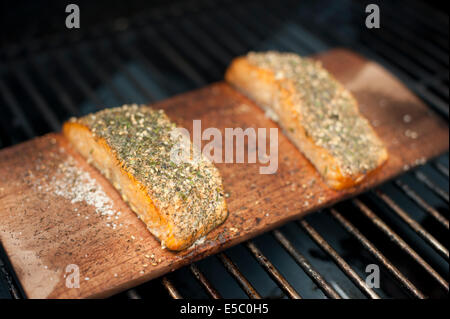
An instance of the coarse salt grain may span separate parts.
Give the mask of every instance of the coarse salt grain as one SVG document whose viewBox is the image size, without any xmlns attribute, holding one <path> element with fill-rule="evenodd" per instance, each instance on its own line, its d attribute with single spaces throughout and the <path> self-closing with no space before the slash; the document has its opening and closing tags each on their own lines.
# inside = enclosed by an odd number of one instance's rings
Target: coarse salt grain
<svg viewBox="0 0 450 319">
<path fill-rule="evenodd" d="M 193 248 L 204 243 L 206 238 L 206 236 L 202 236 L 204 237 L 201 237 L 194 242 L 190 247 L 191 248 Z M 159 260 L 160 262 L 160 259 Z"/>
<path fill-rule="evenodd" d="M 113 201 L 107 196 L 102 187 L 95 179 L 91 177 L 89 173 L 78 167 L 75 160 L 72 156 L 68 156 L 66 160 L 60 164 L 57 171 L 44 191 L 55 193 L 53 194 L 69 199 L 73 203 L 85 202 L 85 203 L 94 207 L 97 214 L 108 217 L 109 220 L 112 217 L 116 217 L 122 213 L 113 209 Z M 75 208 L 74 211 L 77 212 L 79 208 Z M 89 215 L 84 218 L 89 220 Z M 79 212 L 76 216 L 81 216 Z M 38 187 L 43 188 L 39 184 Z"/>
<path fill-rule="evenodd" d="M 412 119 L 411 115 L 407 114 L 406 113 L 403 117 L 403 122 L 406 123 L 410 123 Z"/>
</svg>

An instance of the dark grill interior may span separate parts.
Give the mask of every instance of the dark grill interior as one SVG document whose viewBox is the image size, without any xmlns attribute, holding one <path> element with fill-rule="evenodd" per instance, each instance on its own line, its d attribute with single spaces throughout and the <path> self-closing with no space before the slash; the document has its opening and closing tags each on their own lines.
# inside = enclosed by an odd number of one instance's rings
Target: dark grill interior
<svg viewBox="0 0 450 319">
<path fill-rule="evenodd" d="M 221 80 L 226 67 L 233 57 L 251 50 L 277 49 L 307 55 L 339 46 L 345 46 L 381 63 L 398 77 L 436 112 L 448 120 L 449 113 L 448 15 L 437 8 L 420 1 L 380 1 L 381 29 L 366 29 L 364 25 L 366 2 L 353 0 L 335 1 L 205 1 L 180 2 L 115 20 L 79 31 L 39 37 L 21 44 L 7 44 L 0 50 L 0 148 L 6 147 L 60 128 L 61 123 L 69 117 L 94 111 L 99 107 L 119 105 L 125 103 L 146 103 L 159 100 Z M 444 298 L 448 296 L 449 158 L 447 153 L 374 190 L 298 221 L 289 223 L 279 229 L 118 295 L 112 298 L 221 298 L 328 298 L 425 298 Z M 0 297 L 23 298 L 23 293 L 6 256 L 2 251 L 0 262 Z M 371 289 L 365 284 L 366 268 L 370 264 L 378 264 L 381 273 L 380 288 Z"/>
</svg>

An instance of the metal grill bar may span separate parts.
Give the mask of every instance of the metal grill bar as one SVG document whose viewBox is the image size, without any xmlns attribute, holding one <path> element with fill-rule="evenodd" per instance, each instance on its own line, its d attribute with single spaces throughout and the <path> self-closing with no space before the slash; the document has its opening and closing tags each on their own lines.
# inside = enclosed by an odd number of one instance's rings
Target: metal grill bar
<svg viewBox="0 0 450 319">
<path fill-rule="evenodd" d="M 249 30 L 249 28 L 235 18 L 224 10 L 219 10 L 221 11 L 217 11 L 215 16 L 218 16 L 218 19 L 220 19 L 226 27 L 225 28 L 231 31 L 237 36 L 241 37 L 245 39 L 245 45 L 253 47 L 259 43 L 259 39 L 254 33 Z"/>
<path fill-rule="evenodd" d="M 412 218 L 401 208 L 386 194 L 378 189 L 374 193 L 385 203 L 412 229 L 430 245 L 443 257 L 448 260 L 449 258 L 449 253 L 447 249 L 433 236 L 427 231 L 417 222 Z"/>
<path fill-rule="evenodd" d="M 392 61 L 392 57 L 383 55 L 383 51 L 378 50 L 378 46 L 372 46 L 364 41 L 354 42 L 349 42 L 349 38 L 344 36 L 333 28 L 329 28 L 317 22 L 318 20 L 311 20 L 311 15 L 307 15 L 307 13 L 303 11 L 291 11 L 294 10 L 299 10 L 295 6 L 291 9 L 285 6 L 270 7 L 270 12 L 278 12 L 278 13 L 282 19 L 283 15 L 289 17 L 294 12 L 299 15 L 296 19 L 290 20 L 295 23 L 299 16 L 300 17 L 305 21 L 305 25 L 311 32 L 315 31 L 316 35 L 320 31 L 320 35 L 331 43 L 348 46 L 352 47 L 377 61 L 378 61 L 390 69 L 404 82 L 418 94 L 443 114 L 449 117 L 449 111 L 448 104 L 437 97 L 424 87 L 422 83 L 417 82 L 414 73 L 409 72 L 409 69 L 399 69 L 397 60 Z M 344 6 L 336 6 L 333 8 L 340 11 L 334 14 L 344 16 L 346 15 Z M 310 24 L 306 26 L 306 20 Z M 279 12 L 283 9 L 282 13 Z"/>
<path fill-rule="evenodd" d="M 81 113 L 79 111 L 71 99 L 66 93 L 62 86 L 59 82 L 54 80 L 52 76 L 46 76 L 43 68 L 43 64 L 37 62 L 36 60 L 32 59 L 31 62 L 34 68 L 40 76 L 42 80 L 46 81 L 52 90 L 57 95 L 63 106 L 69 114 L 78 115 Z"/>
<path fill-rule="evenodd" d="M 306 31 L 304 25 L 299 23 L 298 19 L 291 19 L 292 12 L 292 8 L 289 8 L 289 6 L 273 6 L 273 3 L 270 3 L 270 8 L 263 13 L 268 16 L 272 18 L 276 23 L 280 24 L 286 21 L 286 17 L 288 17 L 288 22 L 296 27 L 296 32 L 292 31 L 288 32 L 294 43 L 301 43 L 301 47 L 306 47 L 311 52 L 319 52 L 324 50 L 329 47 L 317 37 L 312 36 L 312 34 Z"/>
<path fill-rule="evenodd" d="M 414 74 L 422 79 L 431 77 L 425 75 L 429 73 L 427 70 L 432 71 L 441 70 L 441 65 L 436 63 L 436 58 L 423 53 L 419 50 L 414 50 L 411 43 L 404 40 L 403 35 L 411 33 L 407 32 L 402 33 L 400 38 L 395 37 L 388 32 L 368 32 L 367 35 L 382 42 L 388 46 L 383 48 L 383 52 L 390 52 L 387 54 L 391 54 L 394 51 L 401 55 L 394 59 L 401 63 L 409 63 L 404 65 L 405 69 L 409 71 L 409 67 L 416 67 L 420 65 L 423 66 L 415 70 Z M 351 6 L 355 12 L 355 14 L 365 9 L 360 4 Z M 390 19 L 385 19 L 385 23 L 382 25 L 389 25 Z M 397 24 L 398 20 L 397 18 L 393 24 Z M 414 55 L 408 54 L 410 52 L 414 52 Z M 385 51 L 386 48 L 389 51 Z M 415 72 L 419 70 L 421 72 Z"/>
<path fill-rule="evenodd" d="M 443 278 L 415 251 L 398 235 L 385 223 L 374 213 L 364 204 L 358 199 L 353 199 L 352 203 L 357 207 L 364 213 L 370 221 L 388 236 L 390 240 L 394 242 L 400 248 L 410 256 L 426 270 L 440 285 L 448 291 L 448 282 Z"/>
<path fill-rule="evenodd" d="M 383 57 L 383 62 L 387 59 L 395 61 L 387 63 L 388 65 L 397 70 L 396 73 L 400 72 L 408 75 L 408 84 L 412 85 L 413 89 L 430 102 L 441 112 L 448 117 L 449 113 L 448 105 L 445 103 L 431 91 L 426 88 L 431 75 L 425 70 L 418 68 L 416 64 L 405 59 L 405 55 L 401 55 L 402 51 L 397 51 L 392 49 L 390 45 L 384 43 L 377 38 L 371 33 L 369 33 L 369 39 L 361 39 L 361 43 L 370 49 L 375 50 L 379 56 Z M 392 67 L 395 62 L 395 68 Z M 397 71 L 400 67 L 401 71 Z M 416 79 L 420 79 L 420 81 L 416 81 Z M 411 84 L 411 77 L 413 81 Z"/>
<path fill-rule="evenodd" d="M 220 299 L 222 298 L 218 291 L 217 291 L 200 270 L 195 263 L 191 263 L 189 267 L 191 271 L 194 276 L 201 284 L 208 294 L 214 299 Z"/>
<path fill-rule="evenodd" d="M 301 297 L 298 293 L 290 284 L 281 274 L 278 270 L 262 253 L 252 241 L 249 241 L 244 244 L 263 268 L 269 275 L 288 296 L 293 299 L 301 299 Z"/>
<path fill-rule="evenodd" d="M 298 43 L 300 47 L 308 49 L 306 54 L 316 53 L 324 50 L 328 48 L 329 46 L 320 40 L 318 37 L 312 36 L 312 34 L 306 31 L 303 25 L 298 22 L 298 19 L 291 19 L 289 18 L 288 22 L 296 27 L 295 32 L 293 30 L 288 32 L 290 42 L 294 43 Z M 266 18 L 271 19 L 275 24 L 282 25 L 286 21 L 286 17 L 289 17 L 292 13 L 290 8 L 286 6 L 274 6 L 270 3 L 272 5 L 269 10 L 262 11 L 259 7 L 260 14 L 264 15 L 260 18 Z"/>
<path fill-rule="evenodd" d="M 131 289 L 127 291 L 126 290 L 126 294 L 129 299 L 142 299 L 140 295 L 136 290 L 137 289 Z"/>
<path fill-rule="evenodd" d="M 150 47 L 156 46 L 172 63 L 173 65 L 177 66 L 179 70 L 183 72 L 186 76 L 188 78 L 198 87 L 206 85 L 207 80 L 194 69 L 170 44 L 156 33 L 156 31 L 149 27 L 145 27 L 143 31 L 145 38 L 150 45 Z"/>
<path fill-rule="evenodd" d="M 138 92 L 153 101 L 158 93 L 145 88 L 135 76 L 125 66 L 125 56 L 130 57 L 139 63 L 166 88 L 168 94 L 186 89 L 172 82 L 158 70 L 146 52 L 151 52 L 154 48 L 189 81 L 189 85 L 203 86 L 211 79 L 221 78 L 220 67 L 214 72 L 206 72 L 206 77 L 198 69 L 208 70 L 217 59 L 225 67 L 233 56 L 244 53 L 271 35 L 271 40 L 278 49 L 294 51 L 305 55 L 329 47 L 314 37 L 309 36 L 306 30 L 302 36 L 290 29 L 283 36 L 273 33 L 277 26 L 284 24 L 293 6 L 276 6 L 269 1 L 269 10 L 263 11 L 253 4 L 226 5 L 219 11 L 210 6 L 207 12 L 198 12 L 194 14 L 197 20 L 177 17 L 162 29 L 148 26 L 142 31 L 122 33 L 118 41 L 108 40 L 98 44 L 94 41 L 84 44 L 85 52 L 78 46 L 76 51 L 83 53 L 81 59 L 110 90 L 118 101 L 131 98 L 121 87 L 116 87 L 112 81 L 115 70 L 119 70 Z M 435 72 L 440 72 L 439 67 L 443 65 L 447 68 L 448 60 L 442 58 L 446 51 L 441 49 L 437 60 L 432 48 L 449 46 L 440 36 L 432 40 L 421 38 L 419 43 L 421 62 L 405 53 L 405 48 L 412 50 L 416 43 L 395 43 L 393 36 L 375 33 L 354 46 L 394 69 L 406 83 L 424 98 L 448 116 L 448 105 L 438 95 L 448 98 L 448 92 L 440 80 L 448 82 L 448 75 L 442 74 L 437 82 Z M 354 225 L 333 208 L 330 214 L 375 257 L 379 260 L 410 294 L 418 298 L 425 297 Z M 356 198 L 353 203 L 362 205 L 369 210 L 363 213 L 397 245 L 416 261 L 448 291 L 448 283 L 377 216 Z M 367 295 L 372 298 L 380 297 L 374 292 L 362 287 L 362 280 L 319 233 L 305 221 L 300 221 L 300 225 L 306 232 L 333 260 L 354 283 Z M 340 297 L 282 233 L 277 230 L 272 233 L 276 239 L 306 273 L 328 297 L 336 298 Z M 280 288 L 291 298 L 301 298 L 290 284 L 251 241 L 246 246 L 258 262 Z M 102 105 L 97 94 L 67 59 L 69 52 L 58 51 L 55 58 L 85 96 L 90 98 L 97 108 Z M 448 250 L 385 194 L 384 201 L 411 228 L 448 260 Z M 448 230 L 449 221 L 425 200 L 400 181 L 394 181 L 396 185 L 425 212 L 429 214 Z M 15 117 L 30 137 L 36 135 L 10 90 L 3 84 L 0 77 L 0 93 L 4 98 Z M 249 297 L 257 298 L 261 297 L 228 256 L 223 253 L 217 257 Z M 56 93 L 69 114 L 75 115 L 74 103 L 58 82 L 50 77 L 47 83 Z M 191 264 L 190 271 L 211 297 L 220 297 L 219 293 L 200 271 L 196 265 Z M 415 177 L 448 203 L 448 192 L 436 185 L 423 172 L 417 172 L 426 178 Z M 26 74 L 30 85 L 26 91 L 38 108 L 49 105 Z M 162 277 L 161 282 L 172 298 L 182 297 L 168 277 Z M 329 43 L 346 42 L 335 30 L 326 29 L 324 35 L 330 39 Z M 400 35 L 413 39 L 402 20 L 398 29 L 395 24 L 388 26 Z M 303 21 L 308 21 L 308 19 L 289 19 L 300 33 L 306 27 Z M 46 72 L 35 60 L 30 59 L 34 68 L 43 79 Z M 437 162 L 433 166 L 448 179 L 448 168 Z M 195 42 L 174 40 L 181 34 L 185 34 Z M 136 289 L 126 292 L 129 297 L 140 297 Z M 126 41 L 127 36 L 134 37 L 140 33 L 139 41 Z M 372 49 L 378 49 L 377 55 L 373 55 Z M 324 30 L 319 22 L 317 30 Z M 112 53 L 105 48 L 113 46 Z M 194 53 L 204 52 L 200 57 Z M 220 41 L 215 37 L 221 35 Z M 23 81 L 19 79 L 20 83 L 24 87 Z M 378 44 L 384 49 L 379 50 Z M 96 37 L 102 33 L 98 31 Z"/>
<path fill-rule="evenodd" d="M 18 67 L 13 67 L 13 72 L 35 103 L 41 114 L 43 114 L 46 121 L 48 123 L 52 130 L 59 131 L 60 129 L 60 122 L 45 100 L 38 92 L 28 77 L 23 70 Z"/>
<path fill-rule="evenodd" d="M 361 290 L 364 293 L 370 298 L 375 299 L 380 299 L 379 295 L 372 289 L 368 287 L 364 280 L 357 274 L 345 260 L 341 257 L 337 251 L 333 249 L 329 243 L 305 220 L 300 220 L 298 223 L 317 244 L 331 257 L 336 264 Z"/>
<path fill-rule="evenodd" d="M 191 21 L 186 18 L 180 21 L 182 30 L 198 43 L 203 45 L 203 46 L 210 54 L 210 55 L 215 57 L 219 60 L 222 65 L 227 65 L 231 60 L 232 56 L 227 53 L 225 48 L 221 47 L 219 42 L 218 43 L 202 29 L 197 26 Z"/>
<path fill-rule="evenodd" d="M 203 275 L 195 264 L 191 264 L 190 268 L 195 277 L 199 280 L 209 294 L 214 298 L 220 298 L 220 295 L 212 286 L 207 280 L 205 276 Z M 125 100 L 124 96 L 117 90 L 110 80 L 110 78 L 102 68 L 98 67 L 93 67 L 94 70 L 101 80 L 107 83 L 112 90 L 116 97 L 122 100 Z M 169 293 L 173 298 L 179 298 L 180 294 L 176 290 L 172 283 L 171 283 L 166 277 L 162 279 L 162 283 Z M 128 297 L 134 299 L 140 298 L 136 290 L 130 290 L 126 293 Z M 132 80 L 133 84 L 138 83 L 129 72 L 125 72 L 125 75 Z M 86 56 L 87 58 L 88 64 L 91 68 L 95 63 L 91 58 Z M 121 63 L 116 60 L 115 67 L 121 67 Z M 91 91 L 94 99 L 98 101 L 98 97 Z M 86 86 L 82 86 L 86 89 L 87 92 L 91 90 Z M 80 76 L 80 83 L 84 83 Z M 143 92 L 148 96 L 147 91 Z"/>
<path fill-rule="evenodd" d="M 249 297 L 253 299 L 259 299 L 263 298 L 261 296 L 245 277 L 240 271 L 238 268 L 232 261 L 225 253 L 220 253 L 219 252 L 218 257 L 221 261 L 229 273 L 233 276 L 240 286 Z"/>
<path fill-rule="evenodd" d="M 94 71 L 94 74 L 104 83 L 109 87 L 115 98 L 119 104 L 124 104 L 127 100 L 125 96 L 123 95 L 112 81 L 110 75 L 101 67 L 99 63 L 97 63 L 88 51 L 84 52 L 78 48 L 78 52 L 84 57 L 81 60 L 85 63 L 88 68 Z"/>
<path fill-rule="evenodd" d="M 351 223 L 335 209 L 331 207 L 330 212 L 333 217 L 340 222 L 340 224 L 360 242 L 377 260 L 383 264 L 386 268 L 395 278 L 401 282 L 402 286 L 408 290 L 408 292 L 417 298 L 423 299 L 427 297 L 416 287 L 394 266 L 373 244 Z"/>
<path fill-rule="evenodd" d="M 61 53 L 63 52 L 57 52 L 52 54 L 53 60 L 57 61 L 64 69 L 68 73 L 70 77 L 75 83 L 82 91 L 84 95 L 88 97 L 94 104 L 99 109 L 103 104 L 91 88 L 86 83 L 82 78 L 79 72 L 73 67 L 72 63 L 70 63 L 66 60 L 66 56 Z"/>
<path fill-rule="evenodd" d="M 274 236 L 277 240 L 286 250 L 294 259 L 297 263 L 305 272 L 319 287 L 329 298 L 337 299 L 341 299 L 340 295 L 336 291 L 335 289 L 331 287 L 321 275 L 313 267 L 307 260 L 292 244 L 279 230 L 274 230 L 273 233 Z"/>
<path fill-rule="evenodd" d="M 133 86 L 137 88 L 139 92 L 145 96 L 148 100 L 149 101 L 153 101 L 156 99 L 155 98 L 147 89 L 142 86 L 138 79 L 125 67 L 124 66 L 117 54 L 116 54 L 114 50 L 107 50 L 104 46 L 100 45 L 96 46 L 98 47 L 102 55 L 103 56 L 108 57 L 116 69 L 120 70 L 130 81 L 133 85 Z"/>
<path fill-rule="evenodd" d="M 163 277 L 161 280 L 162 285 L 165 287 L 171 297 L 175 299 L 182 299 L 182 297 L 173 284 L 167 277 Z M 141 299 L 141 297 L 135 289 L 131 289 L 126 292 L 127 297 L 131 299 Z M 100 101 L 97 95 L 88 87 L 84 85 L 85 82 L 80 78 L 80 83 L 83 83 L 82 87 L 85 89 L 85 92 L 89 92 L 93 99 L 97 101 Z M 144 95 L 146 95 L 149 99 L 153 99 L 153 96 L 146 89 L 139 85 L 138 87 Z M 127 77 L 136 85 L 139 83 L 135 77 L 129 72 L 124 72 Z M 124 71 L 124 69 L 119 61 L 117 56 L 113 56 L 115 66 L 118 67 Z M 205 283 L 204 277 L 199 271 L 198 269 L 194 269 L 198 275 L 201 279 L 202 283 Z M 210 287 L 209 291 L 212 291 Z M 61 90 L 63 93 L 65 91 Z"/>
<path fill-rule="evenodd" d="M 6 104 L 10 109 L 14 116 L 16 121 L 20 123 L 27 137 L 30 138 L 36 136 L 36 132 L 32 127 L 26 116 L 11 92 L 7 87 L 5 83 L 0 79 L 0 92 L 4 98 L 6 102 Z"/>
<path fill-rule="evenodd" d="M 435 209 L 430 205 L 415 192 L 406 184 L 399 180 L 395 180 L 394 182 L 396 186 L 397 186 L 410 198 L 416 203 L 425 211 L 433 217 L 441 224 L 448 229 L 449 229 L 449 220 L 442 215 Z"/>
<path fill-rule="evenodd" d="M 422 172 L 420 171 L 415 171 L 415 172 L 414 176 L 436 194 L 443 199 L 448 203 L 449 203 L 449 193 L 445 191 L 434 183 L 429 177 Z"/>
<path fill-rule="evenodd" d="M 282 38 L 278 35 L 275 34 L 273 40 L 275 40 L 277 45 L 285 50 L 290 51 L 297 52 L 300 54 L 305 55 L 314 51 L 307 49 L 311 46 L 306 44 L 305 45 L 304 41 L 298 41 L 298 39 L 291 39 L 294 41 L 290 41 L 290 38 Z M 276 25 L 278 25 L 282 22 L 272 15 L 264 14 L 263 16 L 260 11 L 255 9 L 251 10 L 255 13 L 250 18 L 246 18 L 242 20 L 253 25 L 254 27 L 262 29 L 265 34 L 271 33 L 270 29 L 267 25 L 263 24 L 263 25 L 258 24 L 258 21 L 267 20 Z M 289 35 L 292 36 L 292 34 Z"/>
<path fill-rule="evenodd" d="M 439 172 L 441 172 L 445 177 L 449 178 L 449 169 L 442 164 L 438 162 L 437 163 L 436 161 L 435 166 Z"/>
<path fill-rule="evenodd" d="M 408 70 L 413 74 L 423 79 L 429 78 L 430 72 L 432 70 L 439 70 L 440 66 L 436 64 L 434 60 L 432 60 L 427 56 L 415 51 L 416 52 L 414 56 L 405 53 L 412 50 L 410 46 L 400 41 L 395 41 L 396 38 L 386 33 L 382 32 L 373 33 L 369 32 L 370 40 L 374 42 L 384 54 L 392 56 L 399 64 L 403 69 Z M 411 61 L 413 59 L 416 61 Z M 401 49 L 397 48 L 401 47 Z"/>
<path fill-rule="evenodd" d="M 448 67 L 448 54 L 438 46 L 433 43 L 428 41 L 427 37 L 418 37 L 411 33 L 411 26 L 406 24 L 402 19 L 396 19 L 389 9 L 383 12 L 389 18 L 384 21 L 383 25 L 390 31 L 398 36 L 408 40 L 410 44 L 418 48 L 430 56 L 435 58 Z M 415 52 L 416 50 L 411 51 Z"/>
<path fill-rule="evenodd" d="M 416 1 L 412 2 L 415 7 L 414 9 L 408 5 L 403 1 L 404 5 L 402 5 L 402 9 L 404 7 L 406 11 L 416 19 L 421 21 L 420 22 L 429 29 L 434 31 L 433 34 L 435 36 L 442 36 L 443 44 L 444 42 L 447 49 L 448 47 L 448 42 L 445 43 L 445 36 L 445 32 L 427 19 L 426 19 L 418 12 L 423 12 L 423 10 L 429 11 L 427 13 L 433 15 L 432 21 L 436 21 L 433 19 L 440 19 L 442 24 L 448 25 L 448 21 L 441 18 L 443 17 L 433 10 L 429 10 L 429 8 L 424 6 Z"/>
<path fill-rule="evenodd" d="M 250 37 L 250 41 L 256 45 L 256 39 L 264 40 L 264 35 L 270 34 L 268 29 L 266 25 L 255 22 L 257 19 L 254 14 L 250 15 L 244 13 L 244 17 L 242 11 L 243 10 L 233 10 L 233 13 L 229 13 L 233 18 L 235 14 L 238 17 L 234 18 L 236 23 L 235 28 L 243 31 L 245 35 L 252 34 L 256 34 Z M 236 51 L 232 51 L 234 55 L 242 54 L 242 51 L 238 51 L 234 50 Z M 237 31 L 236 36 L 242 37 L 242 35 Z M 249 48 L 255 48 L 255 47 L 249 44 Z M 245 43 L 246 38 L 241 40 Z M 252 28 L 253 32 L 250 31 Z"/>
<path fill-rule="evenodd" d="M 171 25 L 166 24 L 162 26 L 162 32 L 164 37 L 170 39 L 174 38 L 178 41 L 174 41 L 172 45 L 178 48 L 194 59 L 196 63 L 202 67 L 208 74 L 214 78 L 219 78 L 222 76 L 222 72 L 219 69 L 214 61 L 200 49 L 194 45 L 184 37 L 179 35 L 179 31 L 175 27 Z"/>
<path fill-rule="evenodd" d="M 236 54 L 242 53 L 246 51 L 246 46 L 241 42 L 237 40 L 224 31 L 222 27 L 220 25 L 220 28 L 216 28 L 215 31 L 219 31 L 217 36 L 221 38 L 223 42 L 222 43 L 227 45 L 230 50 Z M 210 26 L 215 24 L 210 19 L 210 18 L 203 14 L 198 16 L 198 22 L 206 29 L 204 30 L 208 30 Z"/>
<path fill-rule="evenodd" d="M 173 299 L 183 299 L 182 295 L 181 295 L 170 280 L 165 276 L 161 279 L 161 283 L 166 290 Z"/>
<path fill-rule="evenodd" d="M 147 72 L 149 74 L 156 79 L 158 83 L 159 83 L 164 87 L 166 91 L 170 88 L 174 89 L 176 93 L 181 90 L 176 83 L 169 83 L 169 79 L 162 74 L 156 67 L 141 51 L 140 47 L 136 45 L 132 42 L 128 41 L 127 43 L 119 43 L 115 48 L 120 52 L 124 53 L 124 51 L 131 56 L 135 60 L 140 62 Z M 128 47 L 128 50 L 125 50 L 124 47 Z M 156 92 L 153 92 L 154 95 Z"/>
<path fill-rule="evenodd" d="M 8 284 L 9 291 L 13 299 L 21 299 L 21 294 L 15 284 L 11 274 L 9 272 L 5 263 L 2 259 L 2 256 L 0 256 L 0 273 L 2 273 Z M 3 254 L 3 248 L 0 243 L 0 250 L 1 248 Z"/>
</svg>

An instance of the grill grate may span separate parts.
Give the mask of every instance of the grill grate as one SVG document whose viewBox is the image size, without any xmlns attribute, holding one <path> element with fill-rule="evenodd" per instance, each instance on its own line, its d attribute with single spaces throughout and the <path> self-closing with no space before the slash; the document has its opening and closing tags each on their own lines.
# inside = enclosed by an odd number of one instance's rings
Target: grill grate
<svg viewBox="0 0 450 319">
<path fill-rule="evenodd" d="M 251 50 L 287 50 L 307 55 L 336 46 L 346 46 L 379 62 L 391 71 L 437 112 L 447 119 L 449 115 L 448 98 L 448 16 L 421 2 L 400 0 L 381 3 L 382 29 L 368 31 L 364 26 L 364 3 L 355 0 L 335 1 L 264 1 L 203 1 L 183 2 L 140 14 L 130 19 L 119 19 L 112 25 L 101 25 L 69 38 L 66 34 L 1 49 L 0 53 L 5 59 L 0 64 L 0 147 L 5 147 L 59 128 L 62 121 L 70 116 L 88 113 L 102 107 L 134 102 L 145 103 L 162 99 L 221 79 L 226 67 L 233 57 Z M 448 297 L 448 164 L 449 158 L 446 154 L 372 191 L 269 233 L 118 295 L 112 298 L 182 297 L 289 298 L 335 298 Z M 23 294 L 3 251 L 0 269 L 11 297 L 18 298 Z M 367 264 L 378 264 L 381 271 L 381 288 L 370 288 L 365 281 Z"/>
</svg>

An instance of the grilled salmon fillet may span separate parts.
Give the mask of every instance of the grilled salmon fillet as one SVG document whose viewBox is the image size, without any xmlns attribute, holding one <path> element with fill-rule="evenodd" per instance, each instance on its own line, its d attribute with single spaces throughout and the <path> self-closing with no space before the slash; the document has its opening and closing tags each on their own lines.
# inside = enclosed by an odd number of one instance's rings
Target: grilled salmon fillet
<svg viewBox="0 0 450 319">
<path fill-rule="evenodd" d="M 113 185 L 154 236 L 159 239 L 163 247 L 177 251 L 189 247 L 198 239 L 205 235 L 224 221 L 228 217 L 221 177 L 216 167 L 207 159 L 200 155 L 195 161 L 173 161 L 171 155 L 175 145 L 181 141 L 172 133 L 176 126 L 169 119 L 162 110 L 155 110 L 146 106 L 126 105 L 118 108 L 107 109 L 79 118 L 72 118 L 63 125 L 63 133 L 79 153 L 98 169 Z M 188 147 L 192 150 L 191 141 L 187 138 Z"/>
<path fill-rule="evenodd" d="M 372 128 L 368 120 L 360 114 L 357 102 L 350 92 L 322 67 L 320 63 L 294 54 L 271 51 L 257 53 L 252 51 L 245 56 L 234 59 L 226 72 L 225 80 L 259 104 L 281 127 L 289 138 L 316 168 L 330 187 L 338 190 L 356 185 L 367 176 L 377 170 L 388 158 L 387 150 Z"/>
</svg>

